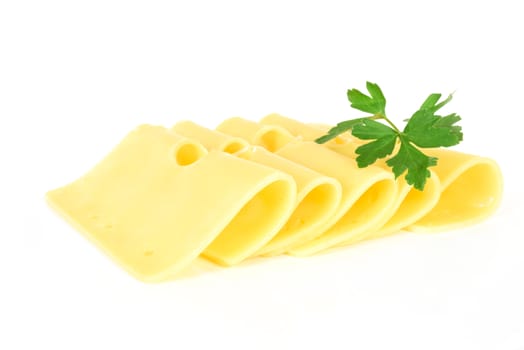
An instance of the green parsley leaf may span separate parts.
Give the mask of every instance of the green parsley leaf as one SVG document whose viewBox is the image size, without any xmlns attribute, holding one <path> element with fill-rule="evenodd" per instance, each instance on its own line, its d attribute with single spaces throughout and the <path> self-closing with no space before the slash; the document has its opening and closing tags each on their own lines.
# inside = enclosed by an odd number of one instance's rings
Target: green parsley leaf
<svg viewBox="0 0 524 350">
<path fill-rule="evenodd" d="M 408 184 L 421 191 L 424 189 L 427 178 L 429 178 L 431 174 L 428 168 L 437 164 L 437 158 L 427 156 L 412 145 L 410 143 L 404 136 L 400 136 L 401 146 L 397 154 L 386 162 L 387 166 L 391 166 L 396 179 L 407 170 L 407 174 L 405 178 Z"/>
<path fill-rule="evenodd" d="M 427 109 L 431 110 L 434 113 L 441 108 L 451 101 L 452 97 L 451 93 L 445 100 L 438 104 L 437 103 L 440 99 L 442 95 L 442 94 L 437 93 L 433 93 L 426 99 L 422 105 L 421 104 L 420 110 Z"/>
<path fill-rule="evenodd" d="M 451 100 L 452 95 L 439 104 L 436 104 L 442 95 L 438 94 L 433 94 L 428 97 L 419 110 L 415 112 L 408 122 L 403 132 L 413 143 L 422 148 L 437 147 L 448 147 L 453 146 L 462 141 L 463 137 L 462 128 L 454 124 L 462 119 L 454 113 L 444 117 L 435 115 L 435 112 Z"/>
<path fill-rule="evenodd" d="M 380 138 L 384 136 L 395 135 L 396 137 L 397 133 L 393 129 L 383 124 L 371 119 L 363 119 L 361 122 L 352 127 L 352 132 L 353 136 L 363 140 L 376 139 Z"/>
<path fill-rule="evenodd" d="M 372 164 L 379 158 L 383 158 L 389 155 L 393 152 L 396 142 L 398 136 L 395 134 L 390 135 L 386 135 L 366 144 L 358 147 L 354 152 L 359 155 L 356 159 L 358 167 L 362 168 Z"/>
<path fill-rule="evenodd" d="M 385 110 L 386 100 L 379 86 L 373 83 L 367 82 L 366 86 L 370 96 L 364 94 L 356 89 L 351 89 L 347 91 L 348 98 L 351 103 L 351 107 L 356 109 L 376 115 L 378 114 L 385 115 Z"/>
<path fill-rule="evenodd" d="M 355 126 L 361 123 L 363 121 L 368 119 L 366 118 L 356 118 L 358 119 L 354 119 L 345 121 L 339 123 L 334 127 L 329 130 L 327 134 L 322 136 L 318 138 L 314 141 L 320 144 L 325 143 L 335 138 L 339 135 L 347 131 L 349 131 Z"/>
<path fill-rule="evenodd" d="M 351 133 L 356 137 L 365 140 L 375 139 L 375 141 L 370 142 L 357 148 L 355 151 L 359 156 L 356 158 L 358 166 L 362 168 L 374 163 L 377 159 L 386 157 L 392 153 L 395 146 L 398 135 L 393 129 L 383 124 L 371 119 L 364 119 L 362 122 L 354 126 Z"/>
<path fill-rule="evenodd" d="M 432 94 L 428 96 L 419 109 L 407 120 L 407 124 L 402 132 L 388 119 L 385 112 L 386 100 L 378 84 L 367 82 L 366 86 L 369 96 L 356 89 L 351 89 L 346 92 L 352 108 L 372 114 L 371 116 L 353 119 L 339 123 L 325 135 L 317 139 L 316 143 L 324 143 L 345 132 L 350 132 L 359 139 L 372 141 L 358 147 L 354 152 L 358 155 L 356 160 L 359 167 L 365 167 L 374 163 L 379 159 L 391 155 L 395 149 L 396 143 L 400 142 L 398 153 L 386 161 L 387 165 L 391 167 L 396 179 L 407 171 L 405 176 L 406 182 L 422 192 L 431 173 L 428 168 L 437 164 L 437 158 L 428 156 L 417 148 L 442 147 L 449 147 L 460 143 L 463 138 L 462 128 L 455 124 L 462 119 L 455 113 L 444 116 L 436 115 L 437 111 L 451 101 L 452 95 L 441 101 L 442 94 Z M 378 122 L 378 120 L 383 121 L 389 125 Z"/>
</svg>

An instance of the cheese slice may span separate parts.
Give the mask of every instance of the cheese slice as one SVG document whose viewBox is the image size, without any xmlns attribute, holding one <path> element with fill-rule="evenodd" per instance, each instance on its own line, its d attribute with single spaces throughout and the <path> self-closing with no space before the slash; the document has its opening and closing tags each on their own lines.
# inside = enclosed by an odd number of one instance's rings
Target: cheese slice
<svg viewBox="0 0 524 350">
<path fill-rule="evenodd" d="M 500 204 L 503 191 L 503 179 L 501 171 L 497 163 L 492 159 L 446 149 L 424 149 L 424 153 L 438 158 L 438 164 L 430 168 L 431 176 L 427 181 L 425 189 L 421 192 L 411 188 L 406 198 L 393 218 L 381 229 L 371 237 L 379 237 L 392 233 L 402 226 L 406 230 L 421 232 L 439 232 L 471 225 L 483 220 L 494 213 Z M 351 157 L 357 157 L 353 150 L 364 141 L 349 137 L 343 142 L 329 143 L 328 147 Z M 326 132 L 330 126 L 320 125 L 309 126 Z M 383 161 L 378 161 L 379 166 L 386 167 Z M 405 182 L 402 178 L 398 178 L 399 184 Z"/>
<path fill-rule="evenodd" d="M 267 148 L 281 156 L 327 176 L 337 179 L 342 184 L 342 196 L 341 203 L 335 215 L 325 222 L 322 229 L 322 234 L 310 242 L 302 242 L 291 247 L 288 252 L 294 255 L 310 255 L 331 247 L 353 238 L 359 237 L 370 229 L 375 227 L 391 210 L 395 198 L 396 186 L 392 174 L 378 167 L 372 166 L 362 169 L 358 168 L 355 161 L 313 142 L 305 142 L 294 138 L 280 126 L 264 125 L 239 118 L 232 118 L 223 122 L 217 129 L 226 133 L 245 138 L 249 141 L 263 146 L 268 138 L 272 140 L 271 145 L 279 145 Z"/>
<path fill-rule="evenodd" d="M 438 164 L 431 168 L 439 176 L 442 186 L 441 196 L 437 204 L 427 215 L 407 228 L 411 231 L 426 232 L 434 232 L 458 228 L 473 224 L 485 219 L 497 209 L 502 199 L 503 187 L 503 178 L 499 167 L 494 160 L 487 158 L 445 149 L 428 149 L 425 153 L 438 159 Z"/>
<path fill-rule="evenodd" d="M 375 226 L 370 228 L 367 233 L 351 238 L 339 245 L 351 244 L 365 239 L 369 239 L 381 237 L 395 233 L 419 220 L 430 212 L 439 200 L 441 187 L 439 179 L 433 171 L 431 176 L 428 180 L 424 191 L 419 191 L 413 188 L 406 183 L 403 177 L 397 179 L 396 184 L 397 188 L 395 200 L 390 211 L 376 222 Z M 283 127 L 296 137 L 306 140 L 312 141 L 325 134 L 331 127 L 324 125 L 310 125 L 276 114 L 271 114 L 262 119 L 261 123 L 268 125 L 276 125 Z M 357 157 L 355 149 L 366 142 L 352 137 L 348 132 L 324 144 L 324 146 L 340 154 L 352 159 Z M 375 165 L 387 171 L 391 171 L 384 160 L 378 160 Z"/>
<path fill-rule="evenodd" d="M 274 169 L 218 151 L 207 152 L 202 145 L 160 127 L 144 125 L 131 132 L 109 155 L 84 176 L 70 184 L 48 192 L 47 197 L 49 204 L 63 215 L 112 258 L 136 277 L 145 281 L 160 281 L 170 278 L 201 254 L 217 262 L 227 265 L 237 263 L 256 252 L 270 240 L 286 222 L 294 209 L 296 198 L 296 185 L 290 176 Z"/>
<path fill-rule="evenodd" d="M 294 211 L 284 226 L 273 239 L 258 251 L 256 255 L 273 255 L 285 252 L 291 245 L 308 241 L 323 233 L 320 229 L 324 223 L 334 215 L 339 205 L 341 197 L 341 186 L 339 182 L 332 178 L 318 173 L 308 168 L 277 155 L 259 146 L 254 146 L 247 148 L 243 148 L 235 154 L 239 157 L 245 159 L 277 169 L 291 175 L 297 184 L 297 199 Z M 229 146 L 240 141 L 236 138 L 201 126 L 191 122 L 179 122 L 171 129 L 177 133 L 188 137 L 192 137 L 206 145 L 208 149 L 236 149 Z M 215 140 L 219 142 L 211 142 Z"/>
<path fill-rule="evenodd" d="M 438 164 L 430 168 L 431 176 L 428 180 L 425 188 L 422 192 L 408 187 L 403 178 L 397 179 L 399 187 L 396 212 L 384 226 L 371 234 L 370 239 L 393 233 L 401 228 L 413 231 L 432 232 L 453 229 L 473 224 L 482 220 L 491 215 L 499 205 L 501 200 L 503 183 L 501 171 L 496 162 L 491 159 L 462 153 L 447 149 L 425 149 L 424 153 L 438 158 Z M 295 136 L 308 140 L 319 137 L 318 132 L 325 134 L 330 127 L 325 125 L 307 125 L 298 121 L 273 114 L 263 119 L 262 124 L 283 126 Z M 346 133 L 325 144 L 325 146 L 351 158 L 356 158 L 355 149 L 366 141 L 353 138 Z M 383 160 L 379 160 L 376 164 L 384 169 L 388 168 Z"/>
<path fill-rule="evenodd" d="M 469 225 L 484 219 L 495 211 L 501 202 L 503 182 L 501 172 L 496 162 L 488 158 L 442 149 L 426 149 L 425 153 L 438 158 L 438 165 L 433 167 L 424 191 L 415 190 L 401 178 L 396 180 L 383 159 L 365 168 L 357 168 L 355 151 L 363 142 L 346 133 L 322 145 L 313 142 L 327 131 L 330 126 L 305 124 L 273 113 L 258 123 L 236 117 L 226 120 L 214 131 L 188 121 L 178 123 L 170 130 L 159 126 L 142 125 L 130 133 L 95 167 L 76 181 L 46 193 L 49 204 L 131 274 L 144 281 L 161 281 L 171 278 L 201 255 L 223 266 L 236 264 L 251 256 L 276 254 L 284 252 L 298 256 L 306 256 L 334 247 L 385 236 L 403 229 L 419 232 L 435 232 Z"/>
<path fill-rule="evenodd" d="M 382 237 L 396 233 L 418 221 L 429 213 L 435 206 L 440 198 L 441 190 L 440 180 L 434 171 L 431 171 L 431 176 L 427 180 L 426 185 L 423 191 L 416 190 L 405 181 L 404 177 L 400 177 L 396 179 L 397 193 L 393 208 L 389 216 L 384 216 L 382 221 L 365 235 L 362 239 L 372 239 Z M 352 159 L 357 157 L 355 149 L 363 143 L 355 140 L 346 140 L 345 143 L 337 142 L 333 142 L 326 145 L 329 148 Z M 380 159 L 374 164 L 387 171 L 391 171 L 383 159 Z M 358 242 L 358 240 L 349 240 L 343 244 L 345 245 Z"/>
<path fill-rule="evenodd" d="M 336 179 L 342 184 L 342 200 L 337 213 L 326 225 L 327 231 L 313 241 L 289 249 L 289 253 L 298 256 L 304 256 L 314 254 L 334 246 L 339 245 L 349 240 L 360 240 L 370 230 L 377 227 L 382 221 L 384 216 L 389 216 L 393 208 L 397 188 L 392 174 L 373 165 L 363 169 L 358 168 L 354 160 L 339 154 L 327 148 L 313 142 L 299 142 L 286 145 L 276 153 Z"/>
</svg>

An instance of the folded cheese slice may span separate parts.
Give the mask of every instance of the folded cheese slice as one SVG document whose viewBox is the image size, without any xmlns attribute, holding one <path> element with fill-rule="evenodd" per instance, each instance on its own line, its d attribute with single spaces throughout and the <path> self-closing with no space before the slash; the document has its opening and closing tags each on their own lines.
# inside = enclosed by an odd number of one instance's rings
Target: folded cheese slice
<svg viewBox="0 0 524 350">
<path fill-rule="evenodd" d="M 327 230 L 321 236 L 310 242 L 289 249 L 290 254 L 298 256 L 307 256 L 351 240 L 360 240 L 369 231 L 379 226 L 385 216 L 390 216 L 396 196 L 396 185 L 392 174 L 378 167 L 372 166 L 360 170 L 354 160 L 337 153 L 313 142 L 298 142 L 289 144 L 279 150 L 277 154 L 309 167 L 326 175 L 336 178 L 342 185 L 342 199 L 337 214 L 326 224 Z"/>
<path fill-rule="evenodd" d="M 440 182 L 438 177 L 433 171 L 431 175 L 423 192 L 414 189 L 406 183 L 403 177 L 396 180 L 397 191 L 391 210 L 378 221 L 375 226 L 370 228 L 367 233 L 356 237 L 352 237 L 348 240 L 340 244 L 345 245 L 358 242 L 364 239 L 369 239 L 381 237 L 395 233 L 408 226 L 416 222 L 429 213 L 439 200 L 440 194 Z M 276 125 L 283 127 L 295 136 L 305 140 L 312 141 L 326 134 L 330 127 L 323 125 L 310 125 L 276 114 L 270 114 L 260 121 L 265 125 Z M 340 154 L 352 159 L 356 159 L 355 149 L 364 143 L 364 141 L 353 138 L 349 133 L 345 133 L 326 143 L 324 146 Z M 386 171 L 390 171 L 384 160 L 379 160 L 374 164 Z"/>
<path fill-rule="evenodd" d="M 441 196 L 438 202 L 427 215 L 407 228 L 409 231 L 432 232 L 453 229 L 477 223 L 491 215 L 498 207 L 501 201 L 503 190 L 503 178 L 499 167 L 494 160 L 487 158 L 445 149 L 429 149 L 424 152 L 438 159 L 438 164 L 431 168 L 439 177 L 442 184 Z"/>
<path fill-rule="evenodd" d="M 321 174 L 301 165 L 270 152 L 262 147 L 257 146 L 237 148 L 230 145 L 241 144 L 238 138 L 213 130 L 208 129 L 192 122 L 184 121 L 177 124 L 171 129 L 179 134 L 196 139 L 206 146 L 209 150 L 218 149 L 224 150 L 239 149 L 235 154 L 239 157 L 280 170 L 292 176 L 297 185 L 297 199 L 294 210 L 286 223 L 274 238 L 258 251 L 256 255 L 273 255 L 285 252 L 291 245 L 311 240 L 321 233 L 322 224 L 334 215 L 340 203 L 341 195 L 341 186 L 339 182 L 332 178 Z"/>
<path fill-rule="evenodd" d="M 430 169 L 432 174 L 427 183 L 426 187 L 423 192 L 411 189 L 406 193 L 406 183 L 401 179 L 397 179 L 399 188 L 399 198 L 402 202 L 393 217 L 380 229 L 369 237 L 381 237 L 402 228 L 412 231 L 429 232 L 440 231 L 462 227 L 481 221 L 493 213 L 501 203 L 503 184 L 502 174 L 499 167 L 493 159 L 463 153 L 447 149 L 424 149 L 425 154 L 439 158 L 438 164 Z M 273 113 L 262 120 L 263 124 L 283 126 L 294 135 L 307 139 L 314 139 L 325 134 L 330 127 L 325 125 L 308 125 Z M 357 157 L 354 151 L 363 142 L 346 133 L 325 144 L 325 146 L 351 158 Z M 378 161 L 376 165 L 387 168 L 384 161 Z"/>
<path fill-rule="evenodd" d="M 384 216 L 382 222 L 366 234 L 362 239 L 372 239 L 382 237 L 396 233 L 418 221 L 429 213 L 435 206 L 439 200 L 441 192 L 440 178 L 431 170 L 431 175 L 428 179 L 424 191 L 420 191 L 413 188 L 405 181 L 404 177 L 400 177 L 396 179 L 397 193 L 393 208 L 389 216 Z M 357 157 L 355 149 L 363 143 L 359 140 L 347 139 L 343 141 L 331 142 L 325 146 L 341 154 L 353 159 Z M 376 165 L 387 171 L 391 171 L 383 159 L 376 161 Z M 348 240 L 344 245 L 359 242 L 356 240 Z"/>
<path fill-rule="evenodd" d="M 404 225 L 404 229 L 411 231 L 424 232 L 435 232 L 464 227 L 481 221 L 493 214 L 500 204 L 503 193 L 503 177 L 499 166 L 493 159 L 464 153 L 448 149 L 424 149 L 425 153 L 439 159 L 437 165 L 430 168 L 432 174 L 422 192 L 410 188 L 409 194 L 395 218 L 387 225 L 377 232 L 374 236 L 382 236 L 390 233 L 397 227 Z M 335 142 L 327 143 L 328 147 L 352 157 L 356 157 L 354 150 L 356 145 L 364 142 L 354 138 L 346 133 L 342 142 L 340 138 Z M 325 133 L 329 129 L 328 125 L 309 125 Z M 400 221 L 404 214 L 411 216 L 411 221 L 418 217 L 414 222 Z M 434 195 L 438 186 L 438 196 Z M 380 166 L 386 166 L 382 160 Z M 438 181 L 438 185 L 434 181 Z"/>
<path fill-rule="evenodd" d="M 233 135 L 246 138 L 250 142 L 261 145 L 281 156 L 327 176 L 337 179 L 342 184 L 342 196 L 341 203 L 335 215 L 325 222 L 321 231 L 321 235 L 309 242 L 301 242 L 289 248 L 288 253 L 303 256 L 313 254 L 339 244 L 353 238 L 359 237 L 370 229 L 376 227 L 385 215 L 389 215 L 396 195 L 396 185 L 391 173 L 377 167 L 371 166 L 364 169 L 358 169 L 355 161 L 314 142 L 298 140 L 281 126 L 264 125 L 239 118 L 233 118 L 225 121 L 218 126 L 218 130 Z"/>
<path fill-rule="evenodd" d="M 202 145 L 160 127 L 144 125 L 131 132 L 109 155 L 84 176 L 70 184 L 48 192 L 47 197 L 49 204 L 63 215 L 104 251 L 136 277 L 145 281 L 160 281 L 170 278 L 201 254 L 219 263 L 227 265 L 236 263 L 256 252 L 270 240 L 286 222 L 294 209 L 296 198 L 296 185 L 292 178 L 283 172 L 218 151 L 207 152 Z"/>
<path fill-rule="evenodd" d="M 432 173 L 423 192 L 411 189 L 407 198 L 409 205 L 400 208 L 401 213 L 413 213 L 418 210 L 417 216 L 413 214 L 412 218 L 419 217 L 415 222 L 408 225 L 406 220 L 404 228 L 411 231 L 428 232 L 442 231 L 467 226 L 483 220 L 494 213 L 500 204 L 503 193 L 503 177 L 499 166 L 493 159 L 464 153 L 448 149 L 424 149 L 425 153 L 439 159 L 437 165 L 430 168 Z M 360 144 L 364 142 L 354 138 L 347 133 L 335 142 L 327 143 L 328 147 L 351 157 L 356 157 L 354 151 L 356 144 Z M 330 127 L 325 124 L 308 125 L 325 133 Z M 376 234 L 388 234 L 394 228 L 386 226 Z M 438 181 L 439 194 L 438 199 L 433 193 L 436 185 L 433 181 Z"/>
</svg>

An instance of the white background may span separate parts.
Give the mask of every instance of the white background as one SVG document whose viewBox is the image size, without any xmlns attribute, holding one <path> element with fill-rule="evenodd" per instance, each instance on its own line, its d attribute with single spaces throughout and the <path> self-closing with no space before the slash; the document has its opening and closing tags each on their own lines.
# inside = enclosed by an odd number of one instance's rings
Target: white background
<svg viewBox="0 0 524 350">
<path fill-rule="evenodd" d="M 522 157 L 523 41 L 524 25 L 518 1 L 295 1 L 45 1 L 1 0 L 0 5 L 0 202 L 2 206 L 0 242 L 0 349 L 176 349 L 208 348 L 254 349 L 399 349 L 524 350 L 524 212 L 520 165 Z M 252 260 L 230 270 L 197 265 L 184 278 L 163 284 L 142 284 L 126 274 L 45 206 L 44 192 L 73 180 L 91 167 L 129 131 L 142 122 L 169 126 L 185 118 L 212 127 L 231 115 L 257 119 L 273 111 L 304 121 L 334 122 L 358 116 L 347 105 L 346 88 L 364 87 L 366 79 L 380 84 L 387 96 L 389 115 L 398 122 L 411 114 L 430 92 L 457 93 L 446 111 L 460 113 L 466 139 L 457 149 L 496 158 L 505 176 L 505 196 L 500 209 L 492 218 L 472 228 L 434 235 L 403 234 L 305 259 L 285 257 Z"/>
</svg>

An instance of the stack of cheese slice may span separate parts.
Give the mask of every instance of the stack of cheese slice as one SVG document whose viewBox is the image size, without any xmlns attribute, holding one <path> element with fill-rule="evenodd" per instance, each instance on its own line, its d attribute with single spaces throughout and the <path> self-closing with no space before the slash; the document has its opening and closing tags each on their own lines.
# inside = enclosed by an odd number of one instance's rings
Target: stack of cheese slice
<svg viewBox="0 0 524 350">
<path fill-rule="evenodd" d="M 145 281 L 160 281 L 172 278 L 200 255 L 222 265 L 233 265 L 253 256 L 283 254 L 306 256 L 337 246 L 346 245 L 403 231 L 441 231 L 474 223 L 487 217 L 498 207 L 502 192 L 502 176 L 496 163 L 490 159 L 442 149 L 427 150 L 439 159 L 423 192 L 413 189 L 401 178 L 395 179 L 383 161 L 362 169 L 356 166 L 354 150 L 360 143 L 349 136 L 338 137 L 323 146 L 314 142 L 329 126 L 309 125 L 274 114 L 266 117 L 259 123 L 239 118 L 227 119 L 214 131 L 190 122 L 180 122 L 170 129 L 156 126 L 143 125 L 128 134 L 112 152 L 89 172 L 69 185 L 50 191 L 47 195 L 47 202 L 117 262 L 136 277 Z"/>
</svg>

